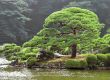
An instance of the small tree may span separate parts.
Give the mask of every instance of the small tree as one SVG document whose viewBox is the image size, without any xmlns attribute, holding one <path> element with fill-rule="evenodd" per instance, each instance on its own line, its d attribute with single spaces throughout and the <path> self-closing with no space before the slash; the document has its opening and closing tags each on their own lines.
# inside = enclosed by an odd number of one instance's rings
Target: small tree
<svg viewBox="0 0 110 80">
<path fill-rule="evenodd" d="M 59 32 L 59 33 L 55 35 L 60 37 L 57 38 L 62 38 L 69 47 L 71 47 L 72 52 L 71 57 L 76 57 L 77 49 L 77 44 L 85 43 L 86 45 L 86 42 L 90 42 L 94 39 L 98 38 L 99 37 L 102 24 L 99 23 L 99 20 L 96 14 L 88 10 L 79 8 L 72 8 L 74 7 L 70 8 L 63 9 L 60 11 L 55 12 L 53 13 L 45 19 L 44 27 L 58 30 Z"/>
</svg>

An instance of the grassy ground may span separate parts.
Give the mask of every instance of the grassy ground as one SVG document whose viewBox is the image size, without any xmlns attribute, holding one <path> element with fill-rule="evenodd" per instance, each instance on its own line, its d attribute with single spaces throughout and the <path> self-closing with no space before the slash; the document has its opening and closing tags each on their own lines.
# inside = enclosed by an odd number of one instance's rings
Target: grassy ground
<svg viewBox="0 0 110 80">
<path fill-rule="evenodd" d="M 57 62 L 64 62 L 68 60 L 76 59 L 81 60 L 85 59 L 85 57 L 80 55 L 76 55 L 78 56 L 75 58 L 71 58 L 71 55 L 68 55 L 64 56 L 60 58 L 55 58 L 48 61 L 46 62 L 50 63 L 54 62 L 52 63 Z"/>
</svg>

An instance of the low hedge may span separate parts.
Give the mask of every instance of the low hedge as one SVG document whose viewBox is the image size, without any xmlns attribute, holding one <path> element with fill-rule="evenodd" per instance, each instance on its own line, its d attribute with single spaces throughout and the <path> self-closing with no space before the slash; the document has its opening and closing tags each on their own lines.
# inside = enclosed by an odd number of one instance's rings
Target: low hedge
<svg viewBox="0 0 110 80">
<path fill-rule="evenodd" d="M 86 58 L 88 65 L 89 66 L 96 66 L 97 64 L 97 60 L 98 62 L 97 56 L 93 54 L 88 54 Z"/>
<path fill-rule="evenodd" d="M 110 54 L 106 54 L 107 58 L 106 65 L 108 67 L 110 67 Z"/>
<path fill-rule="evenodd" d="M 81 55 L 85 57 L 89 67 L 98 67 L 96 66 L 101 67 L 110 67 L 110 54 L 82 54 L 84 55 Z"/>
<path fill-rule="evenodd" d="M 66 68 L 86 68 L 88 65 L 86 60 L 82 60 L 72 59 L 71 60 L 67 60 L 65 63 Z"/>
<path fill-rule="evenodd" d="M 107 56 L 104 54 L 97 54 L 98 64 L 98 66 L 102 67 L 106 66 L 107 62 Z"/>
</svg>

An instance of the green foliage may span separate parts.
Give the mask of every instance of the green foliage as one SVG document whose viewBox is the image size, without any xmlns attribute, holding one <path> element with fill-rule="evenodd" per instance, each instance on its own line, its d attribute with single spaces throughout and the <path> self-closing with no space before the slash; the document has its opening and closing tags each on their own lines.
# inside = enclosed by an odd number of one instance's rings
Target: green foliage
<svg viewBox="0 0 110 80">
<path fill-rule="evenodd" d="M 109 53 L 110 52 L 109 48 L 110 50 L 110 34 L 108 34 L 104 35 L 102 38 L 98 38 L 96 39 L 91 43 L 93 44 L 91 48 L 94 54 L 95 53 Z"/>
<path fill-rule="evenodd" d="M 37 61 L 37 58 L 35 57 L 29 57 L 27 61 L 28 62 L 26 62 L 29 67 L 33 66 Z"/>
<path fill-rule="evenodd" d="M 110 34 L 110 28 L 108 28 L 106 32 L 109 34 Z"/>
<path fill-rule="evenodd" d="M 38 53 L 40 50 L 40 48 L 33 48 L 32 51 L 34 53 Z"/>
<path fill-rule="evenodd" d="M 107 58 L 107 61 L 106 66 L 109 66 L 110 68 L 110 54 L 106 54 Z"/>
<path fill-rule="evenodd" d="M 86 60 L 81 60 L 75 59 L 77 60 L 74 59 L 72 60 L 68 60 L 65 62 L 65 66 L 68 68 L 84 68 L 88 66 Z"/>
<path fill-rule="evenodd" d="M 31 47 L 25 47 L 27 48 L 22 48 L 20 52 L 23 53 L 30 53 L 31 51 Z"/>
<path fill-rule="evenodd" d="M 44 26 L 47 27 L 52 27 L 52 29 L 54 28 L 58 28 L 58 29 L 60 33 L 61 31 L 66 32 L 68 31 L 69 33 L 72 27 L 73 29 L 75 28 L 80 31 L 84 30 L 83 32 L 83 34 L 85 30 L 86 34 L 85 34 L 86 36 L 88 31 L 92 32 L 90 30 L 94 31 L 95 29 L 97 33 L 98 30 L 98 34 L 100 29 L 101 29 L 100 25 L 101 25 L 99 22 L 98 18 L 96 14 L 90 11 L 85 9 L 75 8 L 66 8 L 68 9 L 63 9 L 63 10 L 52 13 L 49 17 L 46 18 Z M 56 24 L 60 24 L 61 23 L 64 25 L 59 25 L 60 27 L 57 26 L 53 27 L 48 25 Z M 65 28 L 62 28 L 63 26 Z M 60 29 L 61 27 L 61 30 L 59 30 Z M 86 31 L 87 29 L 87 32 Z"/>
<path fill-rule="evenodd" d="M 87 56 L 86 54 L 86 59 L 89 66 L 96 66 L 97 64 L 97 56 L 93 54 L 88 54 Z"/>
<path fill-rule="evenodd" d="M 20 52 L 17 53 L 17 56 L 21 58 L 21 60 L 26 60 L 30 57 L 36 57 L 36 59 L 38 54 L 39 54 L 40 49 L 38 48 L 26 47 L 24 48 L 22 48 Z"/>
<path fill-rule="evenodd" d="M 26 53 L 25 56 L 27 60 L 29 57 L 36 57 L 36 53 Z"/>
<path fill-rule="evenodd" d="M 32 53 L 37 53 L 41 50 L 39 48 L 33 47 L 24 47 L 26 48 L 22 48 L 20 51 L 20 53 L 25 53 L 23 54 L 28 53 L 34 52 Z"/>
<path fill-rule="evenodd" d="M 56 51 L 59 52 L 62 50 L 60 46 L 56 45 L 53 44 L 50 48 L 51 51 L 54 52 Z"/>
<path fill-rule="evenodd" d="M 107 58 L 106 54 L 97 54 L 97 59 L 102 62 L 104 62 L 108 59 Z"/>
<path fill-rule="evenodd" d="M 88 10 L 79 8 L 71 7 L 73 8 L 69 8 L 63 9 L 59 11 L 53 13 L 45 19 L 44 28 L 39 32 L 37 34 L 34 38 L 27 42 L 23 44 L 23 47 L 36 47 L 40 48 L 49 49 L 54 52 L 59 52 L 63 54 L 67 54 L 71 52 L 71 49 L 66 49 L 69 48 L 74 43 L 78 44 L 77 48 L 79 53 L 85 53 L 90 52 L 92 53 L 96 51 L 97 49 L 102 50 L 102 48 L 106 46 L 105 42 L 102 41 L 104 40 L 102 39 L 98 39 L 100 34 L 100 31 L 102 27 L 102 24 L 99 23 L 99 20 L 96 14 Z M 102 43 L 100 47 L 100 45 L 98 45 L 103 42 L 104 43 L 104 46 Z M 76 35 L 74 35 L 74 30 L 76 33 Z"/>
<path fill-rule="evenodd" d="M 10 59 L 11 56 L 16 56 L 17 52 L 19 52 L 21 49 L 21 47 L 16 45 L 17 44 L 5 44 L 2 46 L 1 53 L 2 55 L 6 56 L 7 59 Z"/>
<path fill-rule="evenodd" d="M 58 36 L 55 38 L 60 38 L 64 43 L 66 47 L 70 47 L 73 43 L 76 44 L 80 44 L 80 48 L 78 49 L 83 50 L 86 48 L 83 49 L 84 45 L 88 47 L 85 47 L 90 49 L 92 47 L 88 45 L 91 44 L 93 40 L 98 38 L 100 34 L 100 31 L 102 27 L 102 24 L 99 23 L 99 20 L 96 14 L 88 10 L 79 8 L 71 7 L 73 8 L 69 8 L 63 9 L 59 11 L 53 13 L 45 19 L 44 27 L 47 28 L 52 29 L 56 29 L 58 32 L 59 33 L 55 36 Z"/>
<path fill-rule="evenodd" d="M 11 56 L 7 59 L 11 61 L 14 60 L 18 59 L 18 57 L 16 56 Z"/>
<path fill-rule="evenodd" d="M 102 39 L 103 39 L 103 43 L 105 43 L 105 45 L 102 49 L 102 53 L 110 53 L 110 34 L 105 34 L 107 35 L 104 35 Z M 98 45 L 101 46 L 103 44 Z"/>
<path fill-rule="evenodd" d="M 80 66 L 85 68 L 86 66 L 87 68 L 88 64 L 86 60 L 80 60 Z"/>
<path fill-rule="evenodd" d="M 106 54 L 97 54 L 98 64 L 100 66 L 105 66 L 107 61 L 107 57 Z"/>
<path fill-rule="evenodd" d="M 104 54 L 109 53 L 110 53 L 110 46 L 107 46 L 102 49 L 102 53 L 106 53 Z M 109 44 L 108 43 L 108 45 L 109 45 Z"/>
<path fill-rule="evenodd" d="M 63 55 L 67 55 L 71 53 L 71 49 L 68 47 L 64 48 L 63 49 L 61 52 Z"/>
</svg>

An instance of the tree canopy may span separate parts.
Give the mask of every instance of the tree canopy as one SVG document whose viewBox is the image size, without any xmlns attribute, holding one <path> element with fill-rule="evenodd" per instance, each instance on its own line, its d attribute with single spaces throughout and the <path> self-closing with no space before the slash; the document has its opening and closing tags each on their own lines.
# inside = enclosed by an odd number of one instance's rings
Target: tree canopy
<svg viewBox="0 0 110 80">
<path fill-rule="evenodd" d="M 53 13 L 46 18 L 44 23 L 44 27 L 47 28 L 59 30 L 57 31 L 60 32 L 55 34 L 60 36 L 61 39 L 62 37 L 66 44 L 67 42 L 68 44 L 69 45 L 67 46 L 72 47 L 73 55 L 74 56 L 76 55 L 77 49 L 76 51 L 77 45 L 77 44 L 81 44 L 85 43 L 85 44 L 90 42 L 95 39 L 99 37 L 101 28 L 102 28 L 102 24 L 100 23 L 98 18 L 96 14 L 95 13 L 90 11 L 86 9 L 77 8 L 75 7 L 71 7 L 73 8 L 69 8 L 63 9 L 59 11 Z"/>
</svg>

